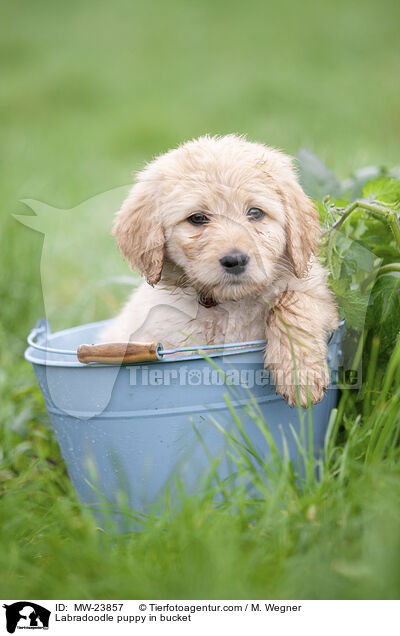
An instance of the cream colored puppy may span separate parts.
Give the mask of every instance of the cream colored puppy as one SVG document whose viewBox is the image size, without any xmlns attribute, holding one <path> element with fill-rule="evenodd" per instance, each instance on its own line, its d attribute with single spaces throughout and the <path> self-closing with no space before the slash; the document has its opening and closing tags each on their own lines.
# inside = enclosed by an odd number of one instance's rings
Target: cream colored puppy
<svg viewBox="0 0 400 636">
<path fill-rule="evenodd" d="M 166 348 L 193 345 L 267 339 L 265 362 L 273 371 L 276 390 L 292 404 L 296 403 L 296 376 L 298 380 L 301 404 L 306 407 L 308 391 L 313 403 L 320 401 L 329 382 L 326 360 L 328 335 L 338 324 L 336 307 L 326 282 L 326 273 L 313 255 L 320 231 L 318 213 L 298 183 L 291 159 L 280 151 L 233 135 L 221 137 L 200 137 L 158 157 L 137 175 L 137 180 L 116 216 L 113 232 L 122 253 L 147 281 L 132 296 L 120 314 L 102 335 L 104 341 L 161 341 Z"/>
</svg>

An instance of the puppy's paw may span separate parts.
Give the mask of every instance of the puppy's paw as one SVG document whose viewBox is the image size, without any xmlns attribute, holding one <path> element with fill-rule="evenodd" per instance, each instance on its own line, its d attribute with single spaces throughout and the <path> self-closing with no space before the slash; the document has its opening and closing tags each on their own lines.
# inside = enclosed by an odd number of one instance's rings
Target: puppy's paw
<svg viewBox="0 0 400 636">
<path fill-rule="evenodd" d="M 274 372 L 276 392 L 280 394 L 287 401 L 290 406 L 300 406 L 304 408 L 308 407 L 309 401 L 313 404 L 320 402 L 324 397 L 325 393 L 330 381 L 328 368 L 326 364 L 315 366 L 310 370 L 304 371 L 298 371 L 296 383 L 296 374 L 291 372 L 284 377 L 277 370 Z"/>
</svg>

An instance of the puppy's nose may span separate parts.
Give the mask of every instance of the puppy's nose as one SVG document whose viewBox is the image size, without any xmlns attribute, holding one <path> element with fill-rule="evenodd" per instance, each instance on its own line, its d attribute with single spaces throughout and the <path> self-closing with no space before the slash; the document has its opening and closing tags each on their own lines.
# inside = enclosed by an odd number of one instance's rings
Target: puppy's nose
<svg viewBox="0 0 400 636">
<path fill-rule="evenodd" d="M 249 257 L 247 254 L 239 252 L 238 250 L 234 250 L 221 258 L 220 262 L 224 269 L 229 273 L 237 275 L 242 273 L 245 271 L 247 263 L 249 262 Z"/>
</svg>

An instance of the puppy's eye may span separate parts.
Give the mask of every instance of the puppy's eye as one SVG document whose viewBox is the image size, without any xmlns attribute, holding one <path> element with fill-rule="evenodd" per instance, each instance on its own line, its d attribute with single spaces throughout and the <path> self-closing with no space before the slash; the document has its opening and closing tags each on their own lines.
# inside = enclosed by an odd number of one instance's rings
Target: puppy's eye
<svg viewBox="0 0 400 636">
<path fill-rule="evenodd" d="M 209 223 L 209 220 L 207 216 L 201 213 L 195 213 L 188 217 L 187 220 L 188 221 L 192 224 L 197 226 L 198 225 L 203 225 Z"/>
<path fill-rule="evenodd" d="M 262 219 L 265 215 L 265 213 L 259 208 L 255 208 L 255 207 L 249 209 L 246 214 L 250 221 L 257 221 Z"/>
</svg>

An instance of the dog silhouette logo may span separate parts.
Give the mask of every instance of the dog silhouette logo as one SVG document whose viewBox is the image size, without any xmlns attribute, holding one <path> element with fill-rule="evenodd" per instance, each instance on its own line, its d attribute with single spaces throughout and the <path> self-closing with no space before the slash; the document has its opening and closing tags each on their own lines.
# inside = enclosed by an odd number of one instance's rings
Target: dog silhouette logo
<svg viewBox="0 0 400 636">
<path fill-rule="evenodd" d="M 9 605 L 4 604 L 3 606 L 6 611 L 6 623 L 7 631 L 12 634 L 15 632 L 16 628 L 21 629 L 48 629 L 49 620 L 51 612 L 47 609 L 30 601 L 20 601 Z"/>
</svg>

